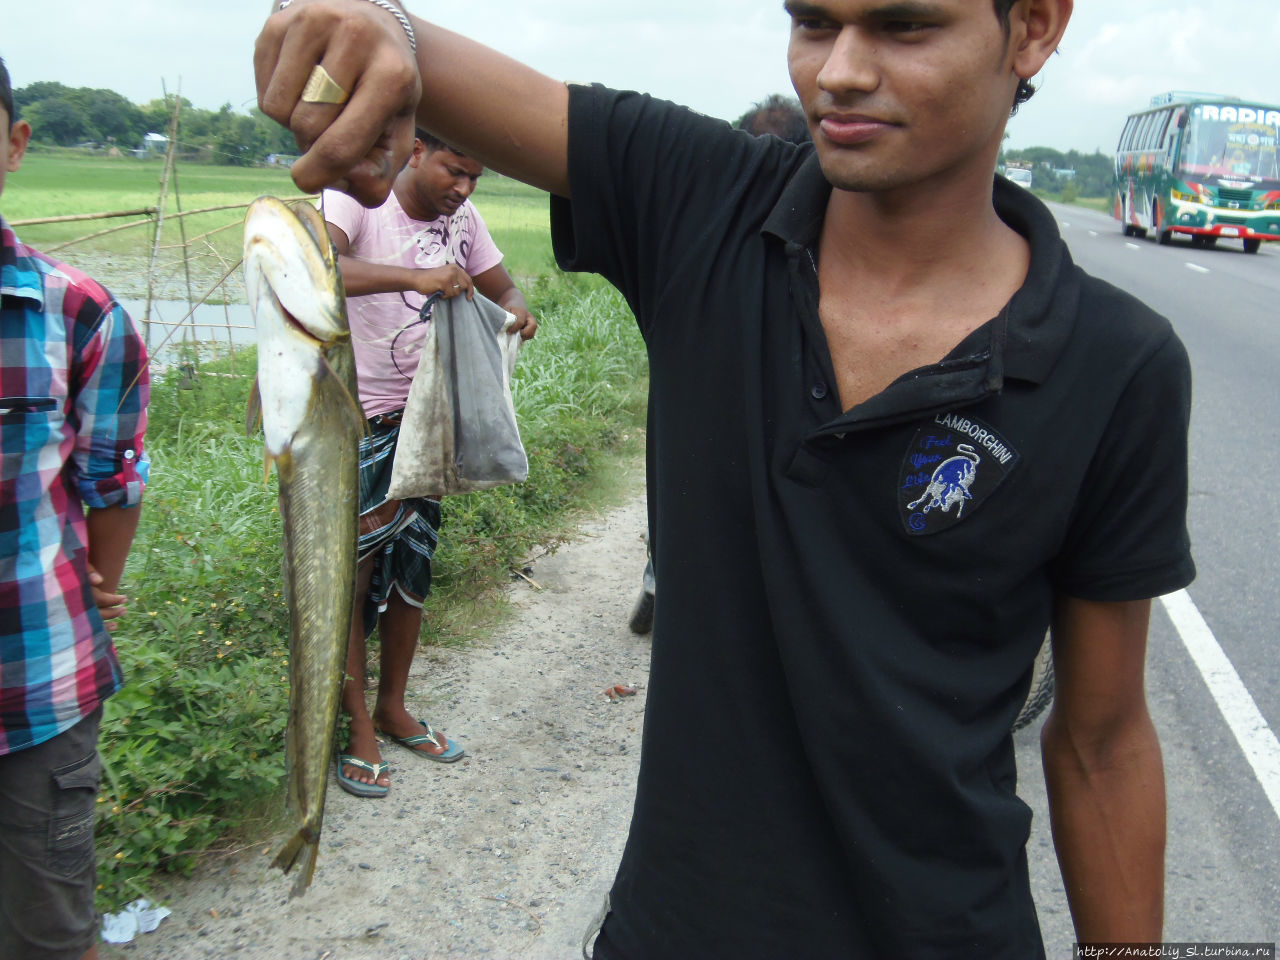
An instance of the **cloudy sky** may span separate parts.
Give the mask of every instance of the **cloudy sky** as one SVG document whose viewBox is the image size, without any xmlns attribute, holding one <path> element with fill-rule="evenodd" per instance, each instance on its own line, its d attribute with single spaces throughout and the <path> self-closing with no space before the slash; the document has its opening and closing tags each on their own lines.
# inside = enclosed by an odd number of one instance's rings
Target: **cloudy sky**
<svg viewBox="0 0 1280 960">
<path fill-rule="evenodd" d="M 790 91 L 785 65 L 787 22 L 780 0 L 465 0 L 457 4 L 408 0 L 408 7 L 565 80 L 597 80 L 678 100 L 714 116 L 733 119 L 765 94 Z M 1111 151 L 1126 114 L 1158 92 L 1174 89 L 1211 91 L 1280 103 L 1280 2 L 1274 0 L 1078 0 L 1062 49 L 1042 74 L 1042 91 L 1010 125 L 1010 146 Z M 54 5 L 15 0 L 7 4 L 0 50 L 18 87 L 39 79 L 113 89 L 139 103 L 178 89 L 198 107 L 213 109 L 227 103 L 244 110 L 255 102 L 251 60 L 253 40 L 270 3 L 259 0 L 64 0 Z"/>
</svg>

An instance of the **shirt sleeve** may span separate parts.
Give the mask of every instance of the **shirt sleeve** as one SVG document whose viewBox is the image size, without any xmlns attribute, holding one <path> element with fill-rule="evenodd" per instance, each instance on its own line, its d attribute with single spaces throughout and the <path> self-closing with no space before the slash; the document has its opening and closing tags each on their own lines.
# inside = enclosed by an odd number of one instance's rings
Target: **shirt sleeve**
<svg viewBox="0 0 1280 960">
<path fill-rule="evenodd" d="M 733 130 L 727 123 L 643 94 L 610 90 L 601 86 L 570 85 L 569 109 L 569 180 L 572 199 L 551 197 L 551 232 L 557 263 L 565 270 L 600 273 L 623 292 L 644 330 L 657 312 L 656 303 L 675 272 L 696 268 L 717 253 L 722 234 L 759 228 L 734 221 L 738 211 L 755 205 L 743 201 L 771 189 L 767 182 L 779 179 L 796 155 L 795 147 Z"/>
<path fill-rule="evenodd" d="M 361 234 L 367 211 L 357 200 L 339 190 L 325 190 L 322 194 L 321 212 L 324 219 L 343 231 L 349 242 L 351 249 L 356 249 L 361 241 Z"/>
<path fill-rule="evenodd" d="M 1098 601 L 1124 601 L 1152 598 L 1184 587 L 1196 577 L 1186 522 L 1188 495 L 1188 434 L 1191 403 L 1191 370 L 1185 348 L 1170 329 L 1166 339 L 1139 368 L 1119 398 L 1104 437 L 1088 469 L 1065 542 L 1053 569 L 1056 588 L 1069 596 Z"/>
<path fill-rule="evenodd" d="M 80 381 L 73 398 L 76 429 L 70 467 L 76 487 L 86 507 L 134 506 L 140 502 L 149 471 L 149 460 L 143 447 L 149 397 L 148 357 L 144 343 L 131 318 L 118 303 L 111 301 L 80 353 Z"/>
<path fill-rule="evenodd" d="M 470 241 L 459 265 L 471 276 L 477 276 L 503 262 L 503 254 L 495 243 L 479 210 L 468 200 L 466 204 L 468 217 L 470 221 Z"/>
</svg>

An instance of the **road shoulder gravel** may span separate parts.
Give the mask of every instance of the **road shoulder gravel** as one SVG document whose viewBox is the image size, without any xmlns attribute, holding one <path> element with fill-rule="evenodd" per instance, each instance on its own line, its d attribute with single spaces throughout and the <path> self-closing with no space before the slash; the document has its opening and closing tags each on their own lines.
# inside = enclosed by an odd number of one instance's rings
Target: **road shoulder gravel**
<svg viewBox="0 0 1280 960">
<path fill-rule="evenodd" d="M 578 539 L 535 563 L 530 583 L 519 579 L 509 587 L 513 614 L 490 640 L 459 649 L 420 650 L 410 677 L 410 705 L 467 747 L 467 757 L 450 766 L 427 761 L 392 743 L 383 747 L 384 758 L 392 762 L 393 791 L 383 800 L 349 797 L 331 780 L 315 883 L 303 897 L 287 900 L 289 881 L 268 865 L 273 846 L 265 845 L 203 870 L 158 898 L 173 911 L 159 929 L 124 947 L 103 945 L 103 958 L 271 958 L 277 960 L 424 960 L 483 957 L 531 960 L 573 957 L 613 878 L 625 838 L 635 788 L 649 659 L 649 639 L 630 634 L 626 623 L 645 563 L 643 495 L 637 483 L 628 502 L 582 525 Z M 634 685 L 638 694 L 611 701 L 604 691 L 617 684 Z"/>
</svg>

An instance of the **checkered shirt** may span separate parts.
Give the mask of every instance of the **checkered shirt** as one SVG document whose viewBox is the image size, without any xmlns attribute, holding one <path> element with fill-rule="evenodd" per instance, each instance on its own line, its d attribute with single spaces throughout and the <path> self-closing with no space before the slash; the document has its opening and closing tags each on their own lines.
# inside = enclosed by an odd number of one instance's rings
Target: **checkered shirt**
<svg viewBox="0 0 1280 960">
<path fill-rule="evenodd" d="M 85 509 L 139 504 L 150 464 L 142 449 L 149 389 L 146 348 L 132 321 L 110 293 L 92 279 L 24 245 L 0 217 L 0 631 L 0 756 L 42 743 L 74 725 L 120 687 L 121 675 L 112 643 L 97 610 L 88 581 Z"/>
</svg>

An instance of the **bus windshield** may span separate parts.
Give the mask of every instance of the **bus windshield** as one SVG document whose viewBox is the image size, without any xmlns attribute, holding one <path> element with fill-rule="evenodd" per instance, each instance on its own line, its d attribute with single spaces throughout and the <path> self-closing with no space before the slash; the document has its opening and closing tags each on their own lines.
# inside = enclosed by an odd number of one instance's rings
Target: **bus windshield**
<svg viewBox="0 0 1280 960">
<path fill-rule="evenodd" d="M 1201 104 L 1194 107 L 1186 130 L 1181 155 L 1180 172 L 1185 177 L 1210 177 L 1252 181 L 1280 180 L 1280 109 L 1222 104 Z"/>
</svg>

